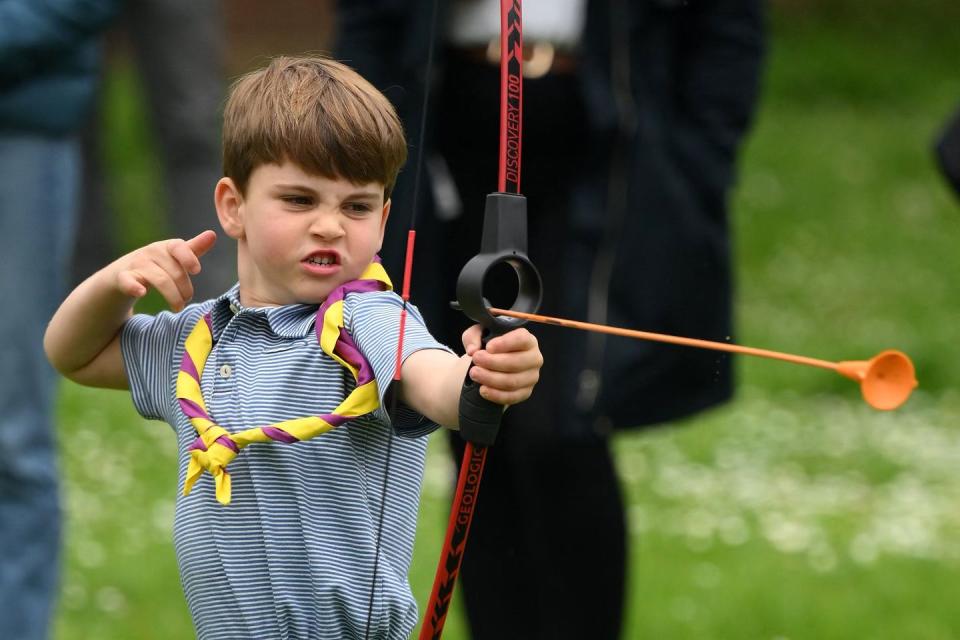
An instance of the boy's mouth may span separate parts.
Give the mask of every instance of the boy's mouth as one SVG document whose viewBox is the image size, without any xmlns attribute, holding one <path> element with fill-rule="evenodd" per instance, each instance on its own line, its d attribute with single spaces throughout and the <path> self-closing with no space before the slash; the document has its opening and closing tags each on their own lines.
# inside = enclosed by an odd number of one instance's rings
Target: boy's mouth
<svg viewBox="0 0 960 640">
<path fill-rule="evenodd" d="M 316 275 L 329 275 L 339 270 L 341 262 L 340 255 L 335 251 L 327 250 L 310 253 L 307 257 L 302 260 L 302 264 L 307 271 Z"/>
<path fill-rule="evenodd" d="M 304 259 L 304 262 L 313 265 L 326 266 L 340 264 L 340 257 L 335 251 L 319 251 L 311 254 Z"/>
</svg>

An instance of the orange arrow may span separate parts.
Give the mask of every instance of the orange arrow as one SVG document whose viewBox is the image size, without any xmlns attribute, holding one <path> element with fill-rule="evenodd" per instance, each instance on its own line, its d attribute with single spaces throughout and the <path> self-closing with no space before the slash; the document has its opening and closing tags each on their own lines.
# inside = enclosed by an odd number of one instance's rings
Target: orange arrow
<svg viewBox="0 0 960 640">
<path fill-rule="evenodd" d="M 832 362 L 819 359 L 733 344 L 627 329 L 496 308 L 489 308 L 491 314 L 517 318 L 529 321 L 631 338 L 741 354 L 780 360 L 802 365 L 830 369 L 860 384 L 863 397 L 870 406 L 882 410 L 893 410 L 902 405 L 918 385 L 913 364 L 908 355 L 896 350 L 885 350 L 869 360 Z"/>
</svg>

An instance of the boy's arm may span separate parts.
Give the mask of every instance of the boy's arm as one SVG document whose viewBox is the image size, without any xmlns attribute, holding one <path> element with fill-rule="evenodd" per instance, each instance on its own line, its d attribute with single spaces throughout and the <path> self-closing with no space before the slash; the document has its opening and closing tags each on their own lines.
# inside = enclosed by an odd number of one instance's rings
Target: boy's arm
<svg viewBox="0 0 960 640">
<path fill-rule="evenodd" d="M 516 404 L 529 398 L 538 379 L 543 360 L 535 337 L 525 329 L 518 329 L 490 340 L 484 349 L 480 349 L 481 328 L 477 324 L 464 332 L 463 339 L 466 355 L 459 357 L 445 351 L 428 349 L 415 352 L 405 360 L 402 369 L 401 398 L 409 406 L 438 424 L 458 429 L 459 399 L 462 385 L 471 361 L 476 365 L 470 369 L 470 377 L 480 385 L 480 395 L 493 402 L 504 405 Z"/>
<path fill-rule="evenodd" d="M 124 389 L 128 387 L 120 349 L 120 330 L 131 314 L 135 301 L 146 294 L 150 287 L 157 289 L 175 311 L 182 309 L 193 293 L 189 275 L 199 273 L 200 267 L 199 258 L 213 246 L 217 235 L 211 231 L 206 231 L 189 240 L 168 240 L 154 243 L 123 256 L 86 280 L 71 293 L 56 312 L 47 329 L 44 339 L 44 348 L 51 363 L 61 374 L 78 383 L 90 386 Z"/>
</svg>

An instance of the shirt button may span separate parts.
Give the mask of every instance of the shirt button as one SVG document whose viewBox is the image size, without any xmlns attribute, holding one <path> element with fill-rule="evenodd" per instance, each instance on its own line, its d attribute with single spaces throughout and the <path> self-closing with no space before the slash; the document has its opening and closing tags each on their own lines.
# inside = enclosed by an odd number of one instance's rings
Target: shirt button
<svg viewBox="0 0 960 640">
<path fill-rule="evenodd" d="M 232 303 L 230 303 L 229 308 L 231 312 L 235 315 L 239 314 L 239 309 L 236 304 Z"/>
<path fill-rule="evenodd" d="M 232 374 L 232 369 L 230 365 L 224 364 L 219 368 L 219 372 L 222 378 L 229 378 Z"/>
</svg>

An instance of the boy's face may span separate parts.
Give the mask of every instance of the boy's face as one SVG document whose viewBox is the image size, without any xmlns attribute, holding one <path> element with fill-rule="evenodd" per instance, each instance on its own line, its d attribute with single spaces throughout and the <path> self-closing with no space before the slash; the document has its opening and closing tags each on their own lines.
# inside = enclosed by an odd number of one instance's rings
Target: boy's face
<svg viewBox="0 0 960 640">
<path fill-rule="evenodd" d="M 251 174 L 245 195 L 240 195 L 230 179 L 224 178 L 218 185 L 216 194 L 218 213 L 226 233 L 238 240 L 238 264 L 241 301 L 244 306 L 273 306 L 297 303 L 319 304 L 339 285 L 359 277 L 381 247 L 390 206 L 383 198 L 384 186 L 378 183 L 354 184 L 343 178 L 332 179 L 306 173 L 295 163 L 259 165 Z"/>
</svg>

